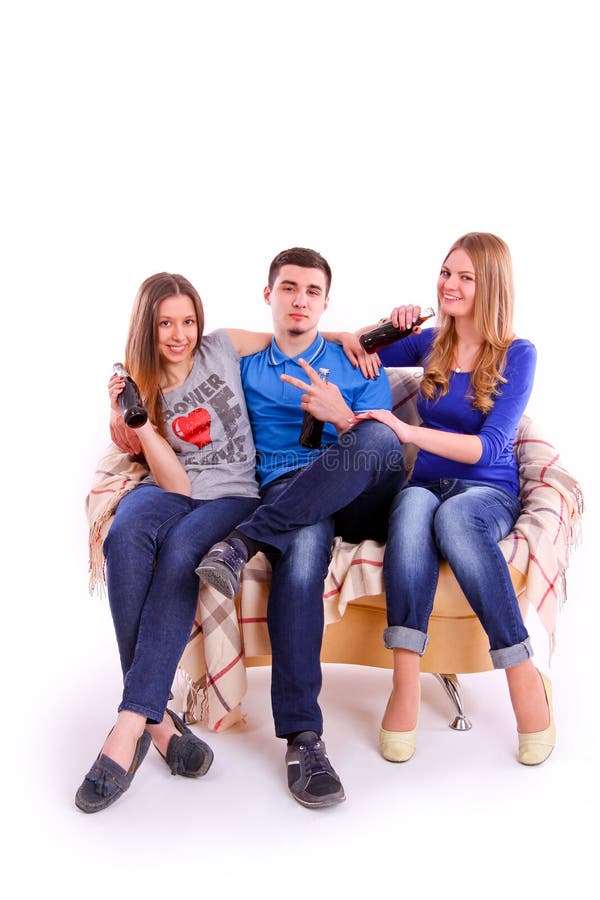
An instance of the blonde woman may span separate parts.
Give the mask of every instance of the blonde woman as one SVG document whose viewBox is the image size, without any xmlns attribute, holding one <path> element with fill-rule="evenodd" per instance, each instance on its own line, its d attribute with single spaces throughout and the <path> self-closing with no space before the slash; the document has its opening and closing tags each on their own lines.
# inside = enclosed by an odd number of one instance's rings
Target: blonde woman
<svg viewBox="0 0 600 900">
<path fill-rule="evenodd" d="M 536 766 L 549 756 L 555 744 L 550 682 L 532 665 L 532 650 L 499 541 L 508 534 L 520 512 L 518 471 L 512 442 L 532 389 L 536 360 L 535 346 L 513 334 L 513 284 L 510 252 L 502 239 L 487 233 L 468 233 L 454 243 L 442 264 L 437 287 L 439 310 L 438 325 L 412 335 L 379 352 L 382 363 L 389 366 L 424 366 L 424 375 L 417 404 L 423 425 L 411 427 L 384 410 L 366 414 L 390 425 L 402 443 L 414 443 L 419 450 L 411 480 L 397 496 L 392 507 L 384 566 L 388 622 L 383 638 L 394 657 L 393 688 L 383 718 L 379 743 L 385 759 L 400 762 L 410 759 L 415 750 L 419 703 L 419 664 L 428 642 L 427 629 L 437 583 L 440 559 L 445 557 L 489 637 L 493 666 L 505 670 L 519 737 L 519 763 Z M 401 328 L 410 327 L 420 313 L 419 307 L 395 307 L 390 319 Z"/>
</svg>

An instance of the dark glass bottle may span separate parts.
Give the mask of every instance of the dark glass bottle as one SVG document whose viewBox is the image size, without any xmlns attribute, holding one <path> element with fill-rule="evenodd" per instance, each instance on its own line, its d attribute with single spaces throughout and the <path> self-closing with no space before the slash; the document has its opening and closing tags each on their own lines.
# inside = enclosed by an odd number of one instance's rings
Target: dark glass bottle
<svg viewBox="0 0 600 900">
<path fill-rule="evenodd" d="M 423 310 L 420 317 L 416 320 L 410 328 L 402 330 L 394 326 L 390 320 L 363 334 L 359 338 L 360 344 L 367 353 L 371 354 L 388 345 L 411 334 L 416 326 L 420 326 L 424 322 L 435 315 L 434 311 L 431 307 Z"/>
<path fill-rule="evenodd" d="M 118 402 L 123 414 L 124 421 L 129 428 L 138 428 L 144 425 L 148 418 L 147 412 L 142 402 L 137 385 L 129 375 L 121 363 L 115 363 L 113 367 L 113 372 L 125 380 L 125 385 L 123 390 L 118 397 Z"/>
<path fill-rule="evenodd" d="M 320 449 L 324 422 L 316 418 L 310 413 L 305 410 L 299 440 L 299 444 L 304 447 L 310 449 Z M 321 368 L 318 370 L 321 380 L 327 383 L 329 376 L 329 369 Z"/>
</svg>

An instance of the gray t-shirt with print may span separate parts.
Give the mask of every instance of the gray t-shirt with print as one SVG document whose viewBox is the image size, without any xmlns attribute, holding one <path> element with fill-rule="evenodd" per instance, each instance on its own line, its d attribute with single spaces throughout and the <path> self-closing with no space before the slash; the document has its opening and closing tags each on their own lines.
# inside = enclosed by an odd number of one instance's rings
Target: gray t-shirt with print
<svg viewBox="0 0 600 900">
<path fill-rule="evenodd" d="M 227 496 L 246 497 L 258 497 L 258 486 L 255 475 L 255 449 L 240 378 L 239 357 L 225 330 L 218 330 L 202 337 L 200 348 L 195 355 L 192 369 L 184 384 L 164 393 L 163 412 L 168 440 L 189 476 L 191 484 L 191 496 L 195 499 L 214 499 Z M 150 475 L 145 481 L 156 483 Z"/>
</svg>

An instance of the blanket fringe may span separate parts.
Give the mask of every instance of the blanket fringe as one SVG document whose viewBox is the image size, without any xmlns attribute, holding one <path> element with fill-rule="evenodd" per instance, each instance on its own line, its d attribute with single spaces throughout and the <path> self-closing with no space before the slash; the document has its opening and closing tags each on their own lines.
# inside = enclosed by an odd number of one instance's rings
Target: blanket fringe
<svg viewBox="0 0 600 900">
<path fill-rule="evenodd" d="M 199 722 L 206 722 L 208 717 L 208 705 L 206 693 L 206 688 L 194 682 L 189 672 L 182 667 L 178 667 L 171 689 L 172 697 L 171 703 L 177 712 L 187 724 L 193 724 Z"/>
</svg>

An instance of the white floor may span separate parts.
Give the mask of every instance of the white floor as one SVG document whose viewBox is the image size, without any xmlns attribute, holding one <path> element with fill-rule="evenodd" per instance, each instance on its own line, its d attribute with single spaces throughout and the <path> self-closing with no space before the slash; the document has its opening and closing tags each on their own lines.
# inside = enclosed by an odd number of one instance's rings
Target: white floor
<svg viewBox="0 0 600 900">
<path fill-rule="evenodd" d="M 120 684 L 110 620 L 104 601 L 66 603 L 71 628 L 91 636 L 73 648 L 59 643 L 61 623 L 45 609 L 46 627 L 57 635 L 56 657 L 46 651 L 47 673 L 12 704 L 36 712 L 26 718 L 31 733 L 5 768 L 9 799 L 15 800 L 9 820 L 9 858 L 20 880 L 30 888 L 46 888 L 64 898 L 145 895 L 231 896 L 237 890 L 257 896 L 321 896 L 325 890 L 347 896 L 372 895 L 381 886 L 402 897 L 407 887 L 427 897 L 529 896 L 534 891 L 579 896 L 594 869 L 597 840 L 598 772 L 597 688 L 590 680 L 594 666 L 576 654 L 583 594 L 561 616 L 561 643 L 551 667 L 560 740 L 551 758 L 541 767 L 528 769 L 515 762 L 516 736 L 502 673 L 462 676 L 471 732 L 458 734 L 447 727 L 452 715 L 448 699 L 433 676 L 422 676 L 422 709 L 417 754 L 407 765 L 388 764 L 377 753 L 376 736 L 391 677 L 387 671 L 326 665 L 322 701 L 326 722 L 325 739 L 331 760 L 343 779 L 348 800 L 337 808 L 312 812 L 297 805 L 286 792 L 283 743 L 273 736 L 269 702 L 269 669 L 250 670 L 245 724 L 218 735 L 199 730 L 215 749 L 215 763 L 206 777 L 197 781 L 174 778 L 152 748 L 129 791 L 114 807 L 96 816 L 84 816 L 73 806 L 73 795 L 111 723 Z M 542 638 L 538 657 L 540 666 L 548 660 Z"/>
<path fill-rule="evenodd" d="M 598 381 L 597 216 L 598 205 L 597 53 L 592 3 L 264 3 L 4 3 L 2 59 L 12 87 L 1 119 L 6 129 L 3 195 L 3 436 L 0 595 L 2 599 L 2 682 L 5 692 L 1 809 L 4 897 L 211 900 L 240 896 L 306 900 L 474 898 L 587 900 L 598 886 L 598 681 L 600 496 L 592 414 Z M 510 242 L 516 268 L 518 333 L 536 341 L 539 371 L 529 413 L 542 423 L 585 489 L 584 543 L 569 570 L 570 599 L 559 620 L 559 643 L 551 665 L 559 743 L 546 765 L 528 770 L 515 762 L 516 735 L 501 673 L 463 678 L 472 732 L 457 735 L 448 728 L 449 704 L 433 677 L 424 677 L 418 751 L 411 763 L 394 766 L 379 758 L 375 739 L 389 684 L 389 672 L 327 667 L 322 697 L 327 748 L 347 790 L 348 802 L 330 811 L 305 811 L 286 794 L 282 743 L 273 738 L 266 671 L 251 671 L 245 727 L 210 737 L 216 763 L 200 782 L 173 778 L 157 754 L 151 751 L 128 793 L 112 809 L 93 817 L 77 812 L 72 798 L 113 720 L 121 683 L 107 602 L 87 597 L 85 497 L 106 436 L 106 386 L 112 362 L 122 355 L 133 293 L 143 277 L 162 268 L 187 274 L 203 293 L 208 327 L 270 328 L 270 316 L 262 298 L 266 263 L 279 248 L 301 242 L 323 249 L 336 269 L 326 328 L 357 328 L 403 301 L 429 303 L 439 259 L 456 235 L 474 228 L 496 231 Z M 163 107 L 172 121 L 185 122 L 185 141 L 158 125 Z M 544 639 L 536 643 L 536 660 L 547 669 Z"/>
</svg>

